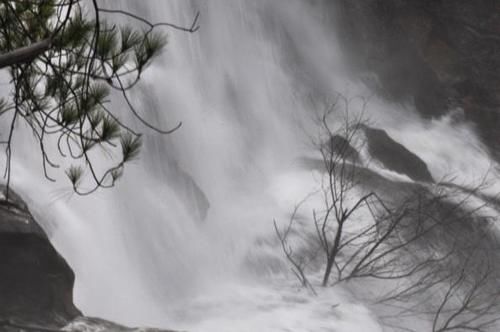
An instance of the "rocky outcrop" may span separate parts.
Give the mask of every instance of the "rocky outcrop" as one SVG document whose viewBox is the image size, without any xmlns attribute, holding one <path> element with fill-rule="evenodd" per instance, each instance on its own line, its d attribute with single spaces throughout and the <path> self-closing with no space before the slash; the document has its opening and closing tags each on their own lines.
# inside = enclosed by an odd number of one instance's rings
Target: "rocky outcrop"
<svg viewBox="0 0 500 332">
<path fill-rule="evenodd" d="M 497 129 L 500 125 L 500 77 L 498 69 L 500 65 L 500 0 L 420 0 L 340 0 L 335 9 L 339 32 L 339 36 L 348 51 L 353 71 L 377 92 L 391 101 L 403 103 L 413 103 L 421 114 L 427 118 L 438 117 L 458 107 L 464 110 L 464 119 L 474 124 L 485 144 L 496 158 L 500 161 L 500 142 Z"/>
<path fill-rule="evenodd" d="M 74 275 L 72 270 L 63 258 L 58 254 L 41 228 L 33 218 L 24 202 L 14 193 L 10 190 L 9 201 L 4 198 L 0 199 L 0 320 L 6 320 L 53 327 L 62 326 L 81 314 L 74 305 L 72 296 L 73 292 Z M 2 192 L 6 189 L 2 187 Z"/>
<path fill-rule="evenodd" d="M 369 153 L 374 158 L 381 162 L 384 167 L 395 172 L 406 175 L 410 178 L 416 181 L 430 182 L 434 182 L 431 174 L 428 169 L 427 164 L 415 154 L 407 149 L 407 148 L 390 137 L 384 130 L 371 128 L 364 125 L 364 130 Z"/>
<path fill-rule="evenodd" d="M 10 189 L 9 200 L 5 200 L 5 187 L 0 186 L 0 249 L 0 332 L 27 332 L 31 331 L 46 332 L 173 332 L 168 330 L 141 328 L 130 328 L 100 319 L 84 317 L 73 303 L 73 288 L 75 276 L 71 268 L 64 259 L 55 249 L 42 228 L 37 224 L 23 200 Z"/>
</svg>

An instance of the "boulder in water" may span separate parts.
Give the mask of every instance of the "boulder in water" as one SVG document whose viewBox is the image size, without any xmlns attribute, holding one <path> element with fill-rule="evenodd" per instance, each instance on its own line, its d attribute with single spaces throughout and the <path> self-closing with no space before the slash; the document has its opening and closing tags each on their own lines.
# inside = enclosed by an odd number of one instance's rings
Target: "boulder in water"
<svg viewBox="0 0 500 332">
<path fill-rule="evenodd" d="M 427 164 L 415 154 L 407 149 L 407 148 L 393 139 L 383 130 L 364 126 L 364 130 L 366 137 L 368 149 L 371 156 L 381 162 L 384 167 L 395 172 L 406 175 L 410 178 L 416 181 L 429 182 L 434 182 L 431 174 L 428 169 Z"/>
</svg>

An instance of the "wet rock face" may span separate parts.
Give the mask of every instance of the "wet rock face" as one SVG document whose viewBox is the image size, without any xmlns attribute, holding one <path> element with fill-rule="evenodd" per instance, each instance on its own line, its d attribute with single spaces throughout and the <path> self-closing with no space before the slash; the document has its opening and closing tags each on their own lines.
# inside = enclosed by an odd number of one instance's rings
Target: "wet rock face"
<svg viewBox="0 0 500 332">
<path fill-rule="evenodd" d="M 12 321 L 51 326 L 61 326 L 81 314 L 73 304 L 72 297 L 73 290 L 74 275 L 70 267 L 54 248 L 43 231 L 33 218 L 24 202 L 11 191 L 8 203 L 3 197 L 0 201 L 0 320 L 6 319 Z"/>
<path fill-rule="evenodd" d="M 432 177 L 425 162 L 416 155 L 401 144 L 392 139 L 384 130 L 371 128 L 366 126 L 364 128 L 369 153 L 374 158 L 381 162 L 385 168 L 407 176 L 415 181 L 434 182 Z"/>
<path fill-rule="evenodd" d="M 465 119 L 474 123 L 482 139 L 496 158 L 500 161 L 500 143 L 497 129 L 500 125 L 500 56 L 500 0 L 419 0 L 340 0 L 336 9 L 339 28 L 339 36 L 349 53 L 352 67 L 374 90 L 391 101 L 414 104 L 421 115 L 428 118 L 438 117 L 457 107 L 464 109 Z"/>
<path fill-rule="evenodd" d="M 353 69 L 367 85 L 380 95 L 392 101 L 402 103 L 413 102 L 418 110 L 426 117 L 443 115 L 447 108 L 447 94 L 446 87 L 441 84 L 435 73 L 418 51 L 418 45 L 423 45 L 431 28 L 426 20 L 417 20 L 419 24 L 412 26 L 412 38 L 410 39 L 406 32 L 397 21 L 402 17 L 401 1 L 393 0 L 342 0 L 337 3 L 336 14 L 338 24 L 339 38 L 349 54 L 348 58 Z"/>
</svg>

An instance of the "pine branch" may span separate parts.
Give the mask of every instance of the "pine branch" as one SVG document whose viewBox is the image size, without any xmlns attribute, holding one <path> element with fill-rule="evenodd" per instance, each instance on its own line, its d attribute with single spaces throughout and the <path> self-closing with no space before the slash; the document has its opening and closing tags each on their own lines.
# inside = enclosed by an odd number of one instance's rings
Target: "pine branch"
<svg viewBox="0 0 500 332">
<path fill-rule="evenodd" d="M 3 68 L 14 65 L 19 64 L 30 62 L 40 55 L 47 51 L 50 47 L 52 43 L 51 37 L 38 42 L 37 42 L 25 47 L 19 48 L 7 53 L 0 55 L 0 69 Z"/>
</svg>

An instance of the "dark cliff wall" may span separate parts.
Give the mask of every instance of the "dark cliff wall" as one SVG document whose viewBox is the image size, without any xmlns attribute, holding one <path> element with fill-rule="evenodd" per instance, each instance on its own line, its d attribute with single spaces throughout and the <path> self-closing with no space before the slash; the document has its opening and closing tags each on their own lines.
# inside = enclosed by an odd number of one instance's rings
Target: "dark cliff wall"
<svg viewBox="0 0 500 332">
<path fill-rule="evenodd" d="M 420 114 L 427 118 L 438 117 L 446 113 L 451 109 L 459 107 L 463 109 L 463 119 L 472 122 L 493 155 L 500 161 L 500 144 L 498 129 L 500 120 L 500 0 L 339 0 L 334 2 L 340 40 L 349 53 L 349 58 L 354 72 L 381 95 L 394 102 L 414 103 Z"/>
</svg>

